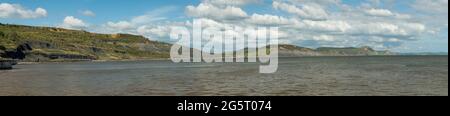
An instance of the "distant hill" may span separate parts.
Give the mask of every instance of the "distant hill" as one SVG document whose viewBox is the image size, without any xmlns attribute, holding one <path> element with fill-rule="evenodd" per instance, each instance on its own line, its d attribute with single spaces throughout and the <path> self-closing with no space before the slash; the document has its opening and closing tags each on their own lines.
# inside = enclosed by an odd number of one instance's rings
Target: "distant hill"
<svg viewBox="0 0 450 116">
<path fill-rule="evenodd" d="M 148 40 L 146 37 L 127 34 L 100 34 L 83 31 L 49 27 L 39 27 L 18 25 L 0 24 L 0 57 L 6 58 L 21 59 L 32 62 L 41 61 L 55 61 L 78 60 L 99 60 L 152 59 L 164 59 L 169 58 L 170 53 L 171 44 Z M 284 44 L 279 46 L 279 56 L 284 57 L 315 56 L 361 56 L 384 55 L 395 55 L 397 54 L 387 51 L 376 51 L 369 47 L 353 48 L 320 48 L 314 49 Z M 248 48 L 234 52 L 245 52 L 245 54 L 256 54 L 255 50 L 248 52 Z M 199 52 L 199 50 L 193 50 Z"/>
<path fill-rule="evenodd" d="M 144 59 L 169 58 L 169 53 L 171 45 L 166 43 L 151 41 L 144 37 L 140 36 L 125 34 L 99 34 L 82 31 L 48 27 L 39 27 L 16 25 L 12 25 L 0 24 L 0 56 L 5 57 L 22 58 L 26 61 L 41 61 L 64 60 L 72 59 L 85 60 L 110 60 L 133 59 Z"/>
<path fill-rule="evenodd" d="M 323 55 L 340 56 L 369 56 L 386 55 L 396 55 L 398 54 L 388 51 L 377 51 L 369 47 L 365 46 L 366 47 L 354 48 L 356 47 L 340 48 L 325 48 L 323 47 L 315 50 Z"/>
<path fill-rule="evenodd" d="M 388 55 L 396 55 L 398 54 L 388 51 L 377 51 L 369 47 L 354 48 L 352 47 L 344 48 L 340 48 L 324 47 L 315 49 L 302 47 L 293 45 L 285 44 L 280 44 L 279 46 L 278 44 L 279 52 L 279 56 L 282 57 L 292 57 L 313 56 L 367 56 Z M 236 52 L 239 53 L 245 52 L 245 54 L 249 54 L 252 55 L 256 54 L 256 51 L 250 52 L 249 53 L 248 48 Z"/>
</svg>

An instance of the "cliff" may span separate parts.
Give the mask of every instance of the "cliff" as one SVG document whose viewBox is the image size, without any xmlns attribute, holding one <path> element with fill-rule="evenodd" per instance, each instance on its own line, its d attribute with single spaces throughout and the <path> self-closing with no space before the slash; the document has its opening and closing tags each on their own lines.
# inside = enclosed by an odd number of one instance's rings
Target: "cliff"
<svg viewBox="0 0 450 116">
<path fill-rule="evenodd" d="M 71 60 L 111 60 L 134 59 L 144 59 L 169 58 L 170 44 L 148 40 L 147 38 L 140 36 L 125 34 L 99 34 L 83 31 L 46 27 L 39 27 L 16 25 L 12 25 L 0 24 L 0 56 L 6 58 L 22 59 L 26 61 L 38 61 Z"/>
</svg>

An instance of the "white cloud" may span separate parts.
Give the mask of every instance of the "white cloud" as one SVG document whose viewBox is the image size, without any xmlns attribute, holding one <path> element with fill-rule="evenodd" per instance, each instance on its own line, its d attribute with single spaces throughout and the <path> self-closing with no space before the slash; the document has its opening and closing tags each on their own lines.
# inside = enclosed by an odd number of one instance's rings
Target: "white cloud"
<svg viewBox="0 0 450 116">
<path fill-rule="evenodd" d="M 155 21 L 159 21 L 167 19 L 165 16 L 166 15 L 171 12 L 179 8 L 175 6 L 164 6 L 148 12 L 142 15 L 138 16 L 132 18 L 129 22 L 136 25 L 143 25 L 155 22 Z"/>
<path fill-rule="evenodd" d="M 222 28 L 226 26 L 226 25 L 222 23 L 211 19 L 205 18 L 201 18 L 196 20 L 199 20 L 201 22 L 203 27 L 213 27 Z"/>
<path fill-rule="evenodd" d="M 155 21 L 167 19 L 163 17 L 156 17 L 152 15 L 140 15 L 142 16 L 138 16 L 131 19 L 130 22 L 133 24 L 143 24 L 150 23 Z"/>
<path fill-rule="evenodd" d="M 343 33 L 353 28 L 352 25 L 345 21 L 332 20 L 320 21 L 307 20 L 303 20 L 303 21 L 297 23 L 296 27 L 308 30 L 323 32 L 339 32 Z"/>
<path fill-rule="evenodd" d="M 373 8 L 371 9 L 366 9 L 365 12 L 366 13 L 369 15 L 376 16 L 382 16 L 386 17 L 388 16 L 392 16 L 395 14 L 393 13 L 389 10 L 385 9 L 377 9 Z"/>
<path fill-rule="evenodd" d="M 117 22 L 108 22 L 106 25 L 111 28 L 115 29 L 120 30 L 132 29 L 134 27 L 133 24 L 129 23 L 131 22 L 124 21 L 121 21 Z"/>
<path fill-rule="evenodd" d="M 385 22 L 353 22 L 328 20 L 326 21 L 321 21 L 303 20 L 305 21 L 300 21 L 293 27 L 305 32 L 322 33 L 336 34 L 340 35 L 363 36 L 374 36 L 389 37 L 394 36 L 399 37 L 403 37 L 406 39 L 410 39 L 410 37 L 420 34 L 426 31 L 425 25 L 418 23 L 401 23 L 397 24 Z"/>
<path fill-rule="evenodd" d="M 167 37 L 169 32 L 170 32 L 170 28 L 166 26 L 158 26 L 154 27 L 146 25 L 144 26 L 142 26 L 137 29 L 137 32 L 142 35 L 146 35 L 157 36 L 154 38 Z M 152 39 L 154 39 L 153 37 Z"/>
<path fill-rule="evenodd" d="M 376 36 L 387 37 L 402 37 L 402 39 L 415 39 L 413 38 L 409 38 L 424 32 L 425 32 L 425 27 L 423 24 L 413 23 L 406 23 L 394 24 L 383 22 L 373 22 L 371 23 L 361 24 L 357 26 L 353 32 L 357 34 L 363 34 Z"/>
<path fill-rule="evenodd" d="M 272 5 L 276 9 L 288 12 L 289 13 L 294 14 L 301 17 L 302 18 L 310 19 L 321 20 L 326 19 L 328 16 L 328 14 L 324 8 L 318 4 L 314 3 L 308 3 L 304 4 L 299 7 L 295 5 L 281 2 L 275 1 L 274 1 Z"/>
<path fill-rule="evenodd" d="M 335 38 L 332 36 L 324 35 L 320 35 L 318 36 L 314 36 L 313 39 L 317 41 L 335 41 Z"/>
<path fill-rule="evenodd" d="M 295 3 L 299 4 L 308 3 L 315 3 L 323 5 L 328 5 L 337 4 L 341 3 L 341 0 L 287 0 L 292 2 Z"/>
<path fill-rule="evenodd" d="M 110 21 L 105 24 L 101 25 L 99 29 L 98 27 L 95 32 L 106 33 L 125 33 L 134 34 L 149 35 L 145 33 L 141 33 L 139 32 L 144 32 L 143 29 L 147 29 L 148 28 L 153 27 L 154 23 L 158 21 L 160 21 L 166 19 L 163 15 L 167 14 L 168 13 L 177 9 L 177 7 L 173 6 L 166 6 L 148 12 L 142 15 L 137 16 L 133 17 L 128 20 L 118 21 Z M 142 27 L 147 27 L 145 28 L 141 28 Z"/>
<path fill-rule="evenodd" d="M 390 10 L 386 9 L 369 8 L 365 8 L 367 9 L 362 9 L 365 14 L 369 16 L 382 17 L 392 17 L 400 19 L 410 19 L 411 17 L 411 15 L 406 14 L 402 14 L 394 12 Z"/>
<path fill-rule="evenodd" d="M 201 3 L 197 6 L 191 6 L 191 5 L 186 7 L 186 11 L 187 15 L 194 17 L 201 18 L 210 18 L 215 19 L 226 20 L 239 19 L 247 17 L 247 13 L 242 10 L 241 8 L 232 6 L 227 6 L 223 8 L 218 7 L 211 4 L 205 3 Z"/>
<path fill-rule="evenodd" d="M 76 29 L 82 29 L 87 27 L 88 25 L 83 21 L 80 19 L 76 18 L 72 16 L 68 16 L 63 20 L 63 24 L 61 25 L 63 28 Z"/>
<path fill-rule="evenodd" d="M 378 22 L 376 23 L 371 23 L 359 25 L 356 29 L 356 32 L 360 32 L 357 34 L 379 35 L 383 35 L 400 36 L 408 36 L 408 32 L 404 29 L 403 29 L 397 25 L 383 22 Z"/>
<path fill-rule="evenodd" d="M 27 9 L 18 4 L 1 3 L 0 6 L 0 18 L 19 18 L 28 19 L 46 17 L 47 15 L 47 11 L 44 9 L 39 7 L 34 10 L 35 11 Z"/>
<path fill-rule="evenodd" d="M 416 18 L 427 23 L 428 26 L 433 28 L 435 28 L 431 30 L 448 30 L 448 0 L 415 0 L 415 2 L 411 4 L 411 7 L 418 11 L 417 13 L 421 15 L 420 16 Z"/>
<path fill-rule="evenodd" d="M 219 6 L 228 6 L 226 5 L 241 6 L 246 5 L 252 3 L 258 3 L 262 1 L 260 0 L 203 0 L 203 3 L 208 3 Z"/>
<path fill-rule="evenodd" d="M 448 0 L 416 0 L 412 5 L 412 7 L 420 11 L 421 11 L 434 14 L 447 14 L 448 17 Z"/>
<path fill-rule="evenodd" d="M 267 14 L 262 15 L 258 14 L 253 14 L 248 20 L 247 18 L 247 22 L 254 24 L 265 25 L 285 25 L 291 23 L 290 20 L 280 16 L 271 15 Z"/>
<path fill-rule="evenodd" d="M 89 10 L 85 10 L 81 12 L 84 16 L 86 16 L 95 17 L 96 15 L 93 11 Z"/>
</svg>

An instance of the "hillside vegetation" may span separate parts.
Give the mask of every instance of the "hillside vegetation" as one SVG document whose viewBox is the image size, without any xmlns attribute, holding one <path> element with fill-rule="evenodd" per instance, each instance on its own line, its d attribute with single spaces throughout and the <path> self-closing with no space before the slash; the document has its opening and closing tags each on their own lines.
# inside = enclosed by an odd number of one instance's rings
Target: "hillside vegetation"
<svg viewBox="0 0 450 116">
<path fill-rule="evenodd" d="M 151 41 L 144 37 L 126 34 L 99 34 L 83 31 L 46 27 L 38 27 L 15 25 L 0 24 L 0 54 L 3 54 L 2 57 L 10 57 L 16 55 L 20 56 L 20 52 L 22 52 L 27 56 L 24 60 L 31 61 L 45 61 L 66 59 L 91 60 L 111 60 L 134 59 L 144 59 L 165 58 L 169 58 L 170 44 L 163 43 L 159 42 Z"/>
</svg>

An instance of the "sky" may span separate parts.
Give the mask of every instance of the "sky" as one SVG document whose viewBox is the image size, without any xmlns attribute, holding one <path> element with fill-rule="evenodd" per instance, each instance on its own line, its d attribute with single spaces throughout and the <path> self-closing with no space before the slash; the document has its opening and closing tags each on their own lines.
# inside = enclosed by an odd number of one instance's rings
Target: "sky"
<svg viewBox="0 0 450 116">
<path fill-rule="evenodd" d="M 172 27 L 192 25 L 193 19 L 198 19 L 207 27 L 224 27 L 228 26 L 243 27 L 255 27 L 260 26 L 279 27 L 280 41 L 282 43 L 314 48 L 321 47 L 354 47 L 369 46 L 378 50 L 388 50 L 396 52 L 448 52 L 448 0 L 0 0 L 0 23 L 56 27 L 83 30 L 99 33 L 126 33 L 146 36 L 151 40 L 169 42 L 174 42 L 168 38 Z"/>
</svg>

